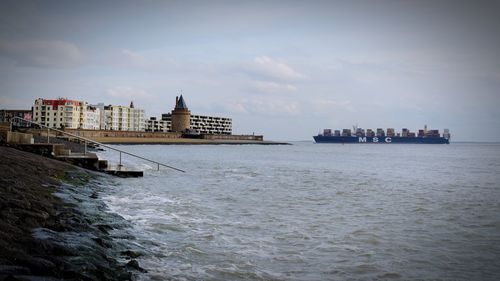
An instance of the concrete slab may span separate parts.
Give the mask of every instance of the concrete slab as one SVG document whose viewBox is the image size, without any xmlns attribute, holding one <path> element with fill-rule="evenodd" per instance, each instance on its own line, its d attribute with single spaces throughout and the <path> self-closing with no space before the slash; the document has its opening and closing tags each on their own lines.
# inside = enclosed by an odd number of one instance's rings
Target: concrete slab
<svg viewBox="0 0 500 281">
<path fill-rule="evenodd" d="M 101 171 L 105 173 L 110 174 L 121 177 L 143 177 L 143 171 L 141 170 L 134 169 L 134 168 L 110 164 L 108 164 L 108 167 L 102 170 Z"/>
</svg>

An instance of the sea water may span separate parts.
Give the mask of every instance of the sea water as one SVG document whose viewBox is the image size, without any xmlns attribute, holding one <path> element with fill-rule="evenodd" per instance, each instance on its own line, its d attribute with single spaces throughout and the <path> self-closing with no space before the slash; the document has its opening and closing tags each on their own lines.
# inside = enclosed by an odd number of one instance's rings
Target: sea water
<svg viewBox="0 0 500 281">
<path fill-rule="evenodd" d="M 142 280 L 359 280 L 387 279 L 492 280 L 500 279 L 500 144 L 454 143 L 447 145 L 377 144 L 316 144 L 309 142 L 298 142 L 291 145 L 270 146 L 250 145 L 120 145 L 115 147 L 185 170 L 183 173 L 161 167 L 158 172 L 155 165 L 124 156 L 124 163 L 145 169 L 144 178 L 113 179 L 102 195 L 109 208 L 131 222 L 132 232 L 136 239 L 131 241 L 145 253 L 137 260 L 148 272 L 138 277 Z M 99 154 L 104 158 L 117 161 L 118 153 L 109 150 Z"/>
</svg>

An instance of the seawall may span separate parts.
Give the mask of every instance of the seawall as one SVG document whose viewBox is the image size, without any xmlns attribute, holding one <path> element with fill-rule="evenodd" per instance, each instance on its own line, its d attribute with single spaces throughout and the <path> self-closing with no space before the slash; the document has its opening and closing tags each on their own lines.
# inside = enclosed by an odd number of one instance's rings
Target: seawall
<svg viewBox="0 0 500 281">
<path fill-rule="evenodd" d="M 265 141 L 262 135 L 224 135 L 204 134 L 186 137 L 184 137 L 182 133 L 164 132 L 121 131 L 98 130 L 64 129 L 65 132 L 78 136 L 87 138 L 101 143 L 110 144 L 207 144 L 214 144 L 239 145 L 243 144 L 248 145 L 285 145 L 290 144 L 283 142 Z M 36 136 L 46 136 L 47 131 L 38 129 L 22 129 L 23 131 L 28 132 Z"/>
<path fill-rule="evenodd" d="M 69 164 L 0 145 L 0 280 L 51 280 L 55 279 L 78 280 L 132 280 L 134 271 L 141 270 L 131 256 L 138 256 L 133 250 L 129 249 L 125 240 L 121 241 L 112 233 L 116 231 L 126 234 L 127 222 L 119 216 L 107 213 L 105 204 L 99 198 L 99 175 L 76 167 Z"/>
</svg>

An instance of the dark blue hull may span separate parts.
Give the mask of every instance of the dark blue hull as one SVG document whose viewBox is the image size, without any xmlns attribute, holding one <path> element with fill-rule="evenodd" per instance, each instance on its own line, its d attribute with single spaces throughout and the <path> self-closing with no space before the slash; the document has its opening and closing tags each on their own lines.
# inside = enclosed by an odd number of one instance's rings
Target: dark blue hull
<svg viewBox="0 0 500 281">
<path fill-rule="evenodd" d="M 449 139 L 441 137 L 385 137 L 366 137 L 344 136 L 326 136 L 318 135 L 313 137 L 316 143 L 388 143 L 386 144 L 393 143 L 418 144 L 449 144 Z"/>
</svg>

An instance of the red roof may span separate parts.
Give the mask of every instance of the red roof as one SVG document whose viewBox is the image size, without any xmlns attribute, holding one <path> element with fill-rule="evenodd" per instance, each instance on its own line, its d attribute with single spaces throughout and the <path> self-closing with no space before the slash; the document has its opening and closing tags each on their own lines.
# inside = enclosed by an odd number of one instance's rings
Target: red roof
<svg viewBox="0 0 500 281">
<path fill-rule="evenodd" d="M 71 100 L 65 99 L 49 100 L 45 100 L 45 98 L 42 102 L 43 105 L 51 105 L 55 111 L 56 108 L 61 105 L 66 105 L 66 104 L 70 105 L 81 106 L 82 102 L 80 101 Z"/>
</svg>

